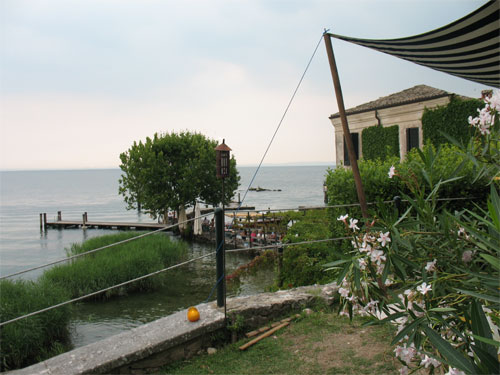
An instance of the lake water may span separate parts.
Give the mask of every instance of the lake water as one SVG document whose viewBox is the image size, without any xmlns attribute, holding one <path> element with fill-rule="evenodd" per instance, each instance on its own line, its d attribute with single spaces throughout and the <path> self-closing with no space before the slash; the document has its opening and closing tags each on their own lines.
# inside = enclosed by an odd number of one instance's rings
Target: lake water
<svg viewBox="0 0 500 375">
<path fill-rule="evenodd" d="M 73 243 L 116 231 L 91 229 L 50 229 L 46 232 L 41 232 L 39 226 L 39 213 L 47 213 L 48 220 L 56 220 L 57 211 L 62 211 L 63 220 L 81 220 L 83 212 L 88 212 L 88 221 L 152 222 L 150 216 L 126 210 L 126 206 L 118 192 L 118 180 L 122 172 L 118 169 L 106 170 L 22 171 L 0 172 L 0 275 L 6 275 L 57 260 L 65 257 L 65 249 Z M 215 282 L 215 260 L 210 257 L 192 263 L 169 274 L 169 286 L 152 293 L 131 295 L 126 298 L 116 298 L 106 303 L 82 303 L 77 306 L 72 323 L 72 341 L 75 346 L 81 346 L 144 323 L 206 300 Z M 292 209 L 301 206 L 323 206 L 322 186 L 327 167 L 322 166 L 261 167 L 251 186 L 281 191 L 248 192 L 243 204 L 261 209 Z M 262 291 L 272 282 L 273 275 L 268 272 L 263 272 L 255 276 L 244 277 L 241 284 L 229 287 L 228 295 L 245 295 Z M 256 169 L 252 167 L 239 167 L 241 182 L 238 192 L 242 200 Z M 250 260 L 249 256 L 244 254 L 227 254 L 227 273 Z M 210 245 L 191 244 L 189 257 L 193 257 L 215 251 Z M 19 277 L 35 280 L 44 270 L 36 270 Z"/>
</svg>

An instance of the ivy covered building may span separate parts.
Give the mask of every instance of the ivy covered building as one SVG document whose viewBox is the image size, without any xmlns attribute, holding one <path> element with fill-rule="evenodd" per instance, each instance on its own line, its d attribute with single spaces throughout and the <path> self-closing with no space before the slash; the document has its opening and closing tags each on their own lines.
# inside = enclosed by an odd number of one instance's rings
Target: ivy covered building
<svg viewBox="0 0 500 375">
<path fill-rule="evenodd" d="M 440 129 L 451 135 L 463 133 L 463 130 L 468 128 L 467 117 L 457 117 L 461 122 L 455 125 L 454 114 L 462 116 L 462 110 L 469 112 L 471 98 L 461 97 L 455 94 L 424 85 L 419 85 L 346 110 L 347 120 L 355 148 L 357 158 L 375 159 L 380 158 L 384 159 L 387 155 L 396 155 L 403 158 L 409 150 L 415 147 L 421 147 L 428 139 L 434 143 L 440 143 L 439 138 L 442 137 Z M 335 129 L 336 158 L 337 164 L 350 165 L 347 149 L 345 145 L 339 112 L 329 117 Z M 429 115 L 427 121 L 427 127 L 422 125 L 423 114 L 440 107 L 443 112 Z M 451 108 L 447 110 L 452 104 L 461 108 Z M 472 103 L 472 108 L 477 108 L 476 103 Z"/>
</svg>

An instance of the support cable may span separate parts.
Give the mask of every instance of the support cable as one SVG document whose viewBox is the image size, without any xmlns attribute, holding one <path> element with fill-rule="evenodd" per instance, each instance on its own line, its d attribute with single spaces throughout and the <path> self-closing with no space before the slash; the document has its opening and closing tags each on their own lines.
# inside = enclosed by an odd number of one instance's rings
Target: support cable
<svg viewBox="0 0 500 375">
<path fill-rule="evenodd" d="M 215 254 L 215 251 L 207 254 L 194 258 L 188 260 L 184 262 L 147 274 L 107 288 L 79 297 L 45 308 L 10 320 L 6 321 L 0 323 L 0 327 L 10 323 L 48 311 L 65 305 L 85 299 L 113 289 L 115 289 L 129 284 L 161 273 L 182 266 L 200 259 L 205 258 L 211 256 Z"/>
<path fill-rule="evenodd" d="M 244 195 L 239 205 L 238 210 L 244 201 L 249 190 L 252 185 L 255 178 L 269 150 L 273 142 L 292 103 L 297 93 L 313 59 L 323 39 L 323 33 L 317 44 L 311 56 L 301 77 L 290 99 L 282 116 L 272 137 L 263 155 L 258 166 Z"/>
<path fill-rule="evenodd" d="M 118 245 L 133 241 L 134 240 L 161 232 L 175 227 L 181 224 L 188 223 L 188 222 L 208 216 L 213 215 L 213 213 L 211 212 L 176 224 L 150 232 L 128 239 L 111 244 L 76 255 L 31 268 L 20 271 L 4 276 L 0 276 L 0 280 L 8 278 L 32 271 L 67 261 L 102 250 Z M 315 206 L 303 208 L 297 207 L 257 210 L 243 210 L 246 212 L 272 212 L 295 211 L 320 209 L 331 208 L 354 207 L 359 206 L 359 203 L 354 203 L 348 204 L 322 206 Z M 458 198 L 438 198 L 437 201 L 471 200 L 476 199 L 478 197 L 462 197 Z M 384 201 L 382 203 L 387 204 L 394 203 L 394 200 Z M 378 202 L 368 202 L 367 205 L 374 205 Z M 400 202 L 408 202 L 408 200 L 403 200 Z M 239 208 L 234 211 L 238 212 Z"/>
<path fill-rule="evenodd" d="M 215 251 L 177 264 L 124 282 L 98 291 L 57 304 L 34 312 L 29 313 L 7 321 L 1 322 L 0 327 L 47 311 L 69 304 L 80 301 L 85 299 L 132 283 L 165 272 L 207 257 L 213 256 L 217 252 Z M 287 243 L 270 245 L 259 247 L 252 247 L 251 250 L 255 250 L 271 248 L 275 248 L 282 245 L 283 247 L 300 245 L 324 242 L 346 240 L 352 237 L 337 237 L 339 238 L 334 238 L 319 240 L 305 241 L 293 243 Z M 216 283 L 209 296 L 204 302 L 208 302 L 214 291 L 217 284 L 223 280 L 224 276 L 223 274 L 222 276 Z M 227 252 L 235 252 L 248 251 L 250 248 L 242 248 L 229 250 Z"/>
</svg>

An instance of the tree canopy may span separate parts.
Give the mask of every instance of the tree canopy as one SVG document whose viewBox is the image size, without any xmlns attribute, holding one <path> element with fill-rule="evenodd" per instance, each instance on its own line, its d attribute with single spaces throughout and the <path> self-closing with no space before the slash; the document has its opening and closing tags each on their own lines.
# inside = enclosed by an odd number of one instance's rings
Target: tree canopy
<svg viewBox="0 0 500 375">
<path fill-rule="evenodd" d="M 215 148 L 218 142 L 207 138 L 199 133 L 183 132 L 173 133 L 156 134 L 152 139 L 148 137 L 145 142 L 136 142 L 125 152 L 120 154 L 122 175 L 119 181 L 119 193 L 123 195 L 129 209 L 139 208 L 150 214 L 155 218 L 166 214 L 169 209 L 178 211 L 181 206 L 187 207 L 194 206 L 197 199 L 215 206 L 222 202 L 222 195 L 221 180 L 216 178 L 216 155 Z M 224 203 L 228 203 L 233 196 L 239 184 L 239 177 L 233 155 L 230 162 L 230 176 L 225 179 L 224 193 Z"/>
</svg>

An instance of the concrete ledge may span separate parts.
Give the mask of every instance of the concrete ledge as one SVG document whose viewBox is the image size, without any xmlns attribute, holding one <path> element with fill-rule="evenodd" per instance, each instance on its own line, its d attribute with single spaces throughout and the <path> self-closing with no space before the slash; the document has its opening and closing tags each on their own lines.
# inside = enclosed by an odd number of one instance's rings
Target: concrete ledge
<svg viewBox="0 0 500 375">
<path fill-rule="evenodd" d="M 197 305 L 201 318 L 198 322 L 192 323 L 187 320 L 185 310 L 125 332 L 71 351 L 23 369 L 13 371 L 8 374 L 22 375 L 35 374 L 43 375 L 62 374 L 68 375 L 77 374 L 95 374 L 146 373 L 178 360 L 190 357 L 210 345 L 210 335 L 225 327 L 224 309 L 217 309 L 215 302 Z M 264 293 L 252 296 L 232 298 L 227 300 L 227 308 L 228 316 L 240 314 L 245 317 L 245 325 L 249 328 L 256 328 L 263 324 L 286 314 L 299 311 L 319 299 L 331 304 L 337 288 L 335 284 L 305 287 L 273 293 Z"/>
</svg>

